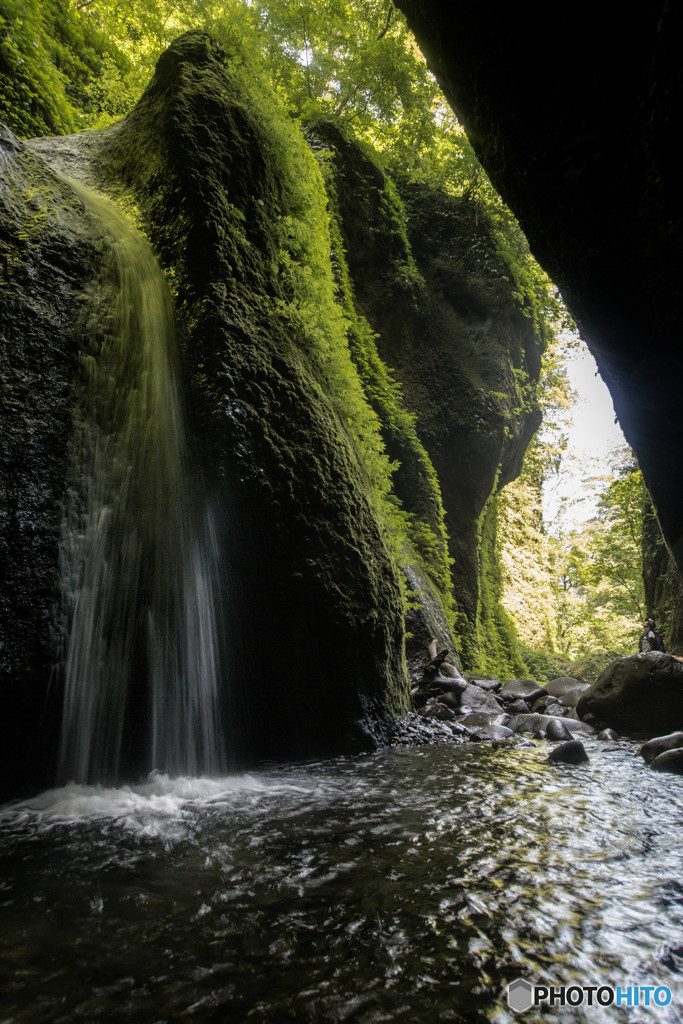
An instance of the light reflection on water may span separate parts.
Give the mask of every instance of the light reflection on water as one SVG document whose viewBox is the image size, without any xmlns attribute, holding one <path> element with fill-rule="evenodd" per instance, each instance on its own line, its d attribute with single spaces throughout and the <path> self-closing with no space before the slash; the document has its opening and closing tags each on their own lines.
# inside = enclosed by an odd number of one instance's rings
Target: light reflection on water
<svg viewBox="0 0 683 1024">
<path fill-rule="evenodd" d="M 9 980 L 0 991 L 0 1020 L 21 1024 L 82 1021 L 317 1022 L 446 1021 L 678 1021 L 683 998 L 683 881 L 680 876 L 680 826 L 683 819 L 683 779 L 650 772 L 627 743 L 608 747 L 592 742 L 589 765 L 575 767 L 546 764 L 547 747 L 496 750 L 481 746 L 400 748 L 358 758 L 266 770 L 224 780 L 171 780 L 158 775 L 143 786 L 108 790 L 68 787 L 2 813 L 0 963 Z M 504 985 L 520 975 L 537 984 L 667 985 L 673 992 L 672 1006 L 661 1009 L 546 1009 L 516 1018 L 506 1007 Z"/>
</svg>

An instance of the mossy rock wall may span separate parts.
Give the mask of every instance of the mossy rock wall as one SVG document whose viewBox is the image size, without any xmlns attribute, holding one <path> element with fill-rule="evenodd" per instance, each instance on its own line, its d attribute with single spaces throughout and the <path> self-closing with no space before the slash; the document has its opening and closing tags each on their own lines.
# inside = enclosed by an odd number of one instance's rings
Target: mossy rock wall
<svg viewBox="0 0 683 1024">
<path fill-rule="evenodd" d="M 403 601 L 399 579 L 364 464 L 359 458 L 344 411 L 331 393 L 324 361 L 344 357 L 333 350 L 339 339 L 311 335 L 304 284 L 311 275 L 330 276 L 327 228 L 320 224 L 328 267 L 310 265 L 306 242 L 296 246 L 308 220 L 326 213 L 303 200 L 294 175 L 315 175 L 316 166 L 300 135 L 282 121 L 276 106 L 260 106 L 249 90 L 249 73 L 200 33 L 190 33 L 175 43 L 160 59 L 155 77 L 135 109 L 108 139 L 100 170 L 110 192 L 122 189 L 138 203 L 142 222 L 173 284 L 198 438 L 209 473 L 219 481 L 229 556 L 236 655 L 231 684 L 234 715 L 250 733 L 249 753 L 271 757 L 308 755 L 360 748 L 387 734 L 382 731 L 406 705 L 406 675 L 403 648 Z"/>
<path fill-rule="evenodd" d="M 658 627 L 664 635 L 666 648 L 669 653 L 679 655 L 683 652 L 683 581 L 677 565 L 664 540 L 656 515 L 649 502 L 643 517 L 642 551 L 643 555 L 643 578 L 647 612 L 654 617 Z"/>
<path fill-rule="evenodd" d="M 539 408 L 525 397 L 529 384 L 538 380 L 543 343 L 516 296 L 513 273 L 500 254 L 490 225 L 473 204 L 424 186 L 413 186 L 398 193 L 375 163 L 332 126 L 315 125 L 317 144 L 327 143 L 336 166 L 336 190 L 348 261 L 358 308 L 376 331 L 379 354 L 401 382 L 407 407 L 416 415 L 416 431 L 436 470 L 446 514 L 460 655 L 470 667 L 480 660 L 480 624 L 497 609 L 480 607 L 480 564 L 482 516 L 491 494 L 518 475 L 527 446 L 540 422 Z M 407 508 L 428 518 L 429 496 L 423 471 L 404 458 L 397 479 L 397 490 Z"/>
</svg>

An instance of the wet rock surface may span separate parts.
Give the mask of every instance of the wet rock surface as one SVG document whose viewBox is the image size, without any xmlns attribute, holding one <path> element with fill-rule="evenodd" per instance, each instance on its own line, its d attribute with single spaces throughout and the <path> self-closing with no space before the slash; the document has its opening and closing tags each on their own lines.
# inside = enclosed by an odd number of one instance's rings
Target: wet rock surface
<svg viewBox="0 0 683 1024">
<path fill-rule="evenodd" d="M 549 694 L 549 688 L 533 680 L 509 680 L 504 684 L 499 680 L 470 675 L 464 680 L 449 678 L 442 674 L 442 666 L 446 663 L 447 651 L 437 652 L 436 641 L 432 641 L 421 677 L 413 688 L 413 696 L 419 728 L 431 728 L 435 720 L 439 723 L 439 741 L 443 742 L 450 728 L 456 742 L 489 742 L 495 745 L 514 743 L 529 744 L 530 740 L 563 741 L 559 749 L 567 747 L 566 758 L 578 757 L 579 762 L 576 743 L 583 749 L 576 737 L 594 735 L 596 730 L 590 723 L 579 720 L 576 710 L 565 705 L 562 700 L 573 698 L 577 680 L 563 680 L 554 689 L 558 696 Z M 540 713 L 530 709 L 531 702 L 546 709 L 550 713 Z M 400 742 L 411 742 L 407 734 L 401 732 Z M 459 684 L 456 691 L 453 683 Z"/>
<path fill-rule="evenodd" d="M 515 701 L 520 699 L 532 703 L 540 698 L 544 697 L 547 693 L 546 689 L 534 680 L 528 679 L 511 679 L 502 684 L 501 695 L 505 700 Z"/>
<path fill-rule="evenodd" d="M 674 774 L 683 774 L 683 747 L 666 750 L 658 755 L 651 761 L 650 768 L 656 771 L 668 772 Z"/>
</svg>

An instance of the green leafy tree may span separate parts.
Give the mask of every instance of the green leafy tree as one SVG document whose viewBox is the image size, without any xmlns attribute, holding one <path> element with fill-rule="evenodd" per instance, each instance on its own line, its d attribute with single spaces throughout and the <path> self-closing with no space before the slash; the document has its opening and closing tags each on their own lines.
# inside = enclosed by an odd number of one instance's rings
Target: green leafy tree
<svg viewBox="0 0 683 1024">
<path fill-rule="evenodd" d="M 598 499 L 597 514 L 590 520 L 561 537 L 558 544 L 558 579 L 559 585 L 558 618 L 560 642 L 565 653 L 572 657 L 582 657 L 599 648 L 626 654 L 634 651 L 640 623 L 646 615 L 642 571 L 642 527 L 647 498 L 644 482 L 630 449 L 622 448 L 613 452 L 611 473 L 602 479 L 603 489 Z"/>
</svg>

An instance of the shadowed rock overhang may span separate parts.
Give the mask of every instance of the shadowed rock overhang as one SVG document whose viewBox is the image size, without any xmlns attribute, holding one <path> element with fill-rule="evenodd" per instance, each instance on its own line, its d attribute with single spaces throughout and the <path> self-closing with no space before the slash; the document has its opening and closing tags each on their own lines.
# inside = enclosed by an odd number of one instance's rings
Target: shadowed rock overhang
<svg viewBox="0 0 683 1024">
<path fill-rule="evenodd" d="M 608 11 L 587 3 L 549 6 L 535 1 L 514 5 L 469 0 L 446 6 L 436 0 L 397 0 L 492 181 L 521 222 L 537 258 L 562 291 L 610 389 L 621 427 L 637 454 L 666 536 L 681 567 L 683 563 L 683 487 L 680 469 L 683 461 L 682 230 L 683 224 L 682 159 L 678 136 L 683 97 L 683 66 L 680 61 L 683 9 L 664 0 Z"/>
</svg>

